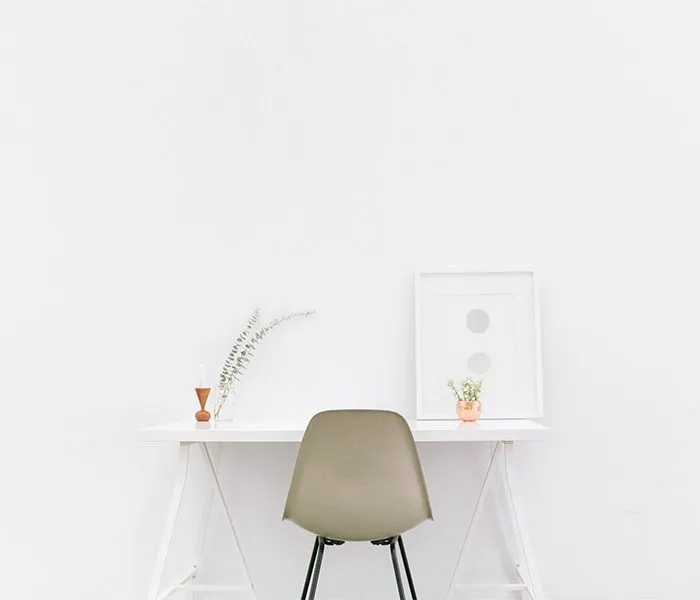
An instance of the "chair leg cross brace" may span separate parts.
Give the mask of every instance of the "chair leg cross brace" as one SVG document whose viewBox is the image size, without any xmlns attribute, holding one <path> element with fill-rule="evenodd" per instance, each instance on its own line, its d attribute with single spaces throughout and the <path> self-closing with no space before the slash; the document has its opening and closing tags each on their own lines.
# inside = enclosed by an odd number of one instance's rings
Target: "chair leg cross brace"
<svg viewBox="0 0 700 600">
<path fill-rule="evenodd" d="M 473 513 L 467 528 L 447 594 L 447 600 L 451 599 L 456 591 L 483 591 L 487 589 L 499 589 L 505 591 L 520 591 L 532 600 L 544 600 L 533 550 L 526 526 L 522 508 L 509 469 L 513 454 L 513 442 L 502 441 L 495 444 Z M 505 493 L 507 506 L 506 515 L 500 514 L 501 521 L 508 517 L 514 528 L 518 546 L 517 551 L 511 557 L 514 561 L 514 565 L 521 581 L 517 583 L 485 585 L 464 585 L 456 584 L 456 577 L 475 525 L 481 515 L 487 490 L 495 472 Z M 500 453 L 504 454 L 501 462 Z"/>
</svg>

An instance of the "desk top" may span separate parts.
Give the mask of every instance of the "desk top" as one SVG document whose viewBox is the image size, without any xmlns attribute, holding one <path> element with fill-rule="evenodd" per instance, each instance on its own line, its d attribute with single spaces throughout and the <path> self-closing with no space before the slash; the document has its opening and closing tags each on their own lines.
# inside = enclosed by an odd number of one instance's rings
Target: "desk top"
<svg viewBox="0 0 700 600">
<path fill-rule="evenodd" d="M 138 440 L 144 442 L 301 442 L 307 423 L 302 421 L 257 421 L 235 420 L 215 422 L 198 423 L 193 419 L 162 424 L 141 429 L 138 434 Z M 502 420 L 483 420 L 473 423 L 464 423 L 457 421 L 408 421 L 417 442 L 469 442 L 540 440 L 547 438 L 548 428 L 529 420 Z"/>
</svg>

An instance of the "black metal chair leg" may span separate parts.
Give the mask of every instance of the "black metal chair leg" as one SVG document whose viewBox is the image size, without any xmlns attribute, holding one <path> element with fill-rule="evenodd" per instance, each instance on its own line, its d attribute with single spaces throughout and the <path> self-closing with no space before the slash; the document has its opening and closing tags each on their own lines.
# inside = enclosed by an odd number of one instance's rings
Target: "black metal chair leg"
<svg viewBox="0 0 700 600">
<path fill-rule="evenodd" d="M 319 539 L 320 538 L 316 537 L 314 544 L 313 550 L 306 577 L 301 597 L 301 600 L 306 600 L 307 593 L 316 561 L 317 556 L 319 547 Z"/>
<path fill-rule="evenodd" d="M 398 536 L 398 543 L 402 558 L 405 573 L 407 578 L 412 600 L 417 600 L 417 595 L 415 589 L 413 580 L 409 565 L 405 548 L 403 540 L 401 536 Z"/>
<path fill-rule="evenodd" d="M 390 545 L 390 550 L 392 561 L 393 566 L 400 600 L 405 600 L 405 596 L 403 586 L 401 579 L 401 575 L 398 561 L 396 553 L 396 543 L 397 537 L 392 538 Z"/>
<path fill-rule="evenodd" d="M 309 598 L 309 600 L 314 600 L 322 562 L 324 552 L 325 544 L 324 540 L 320 537 L 317 538 L 318 546 L 318 553 L 316 563 L 314 569 Z"/>
</svg>

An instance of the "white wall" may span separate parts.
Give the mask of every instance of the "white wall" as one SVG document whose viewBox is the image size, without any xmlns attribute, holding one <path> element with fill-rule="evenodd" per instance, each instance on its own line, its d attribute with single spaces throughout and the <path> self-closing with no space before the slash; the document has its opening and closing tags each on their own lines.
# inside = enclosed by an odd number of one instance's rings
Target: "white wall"
<svg viewBox="0 0 700 600">
<path fill-rule="evenodd" d="M 520 465 L 544 584 L 549 600 L 626 600 L 691 598 L 695 592 L 699 514 L 697 365 L 700 347 L 697 215 L 700 148 L 699 7 L 689 0 L 355 2 L 23 1 L 0 0 L 0 253 L 2 279 L 0 369 L 3 399 L 0 555 L 3 599 L 143 599 L 170 491 L 175 449 L 135 444 L 135 432 L 144 425 L 187 416 L 196 408 L 192 388 L 200 359 L 218 369 L 233 334 L 258 302 L 270 316 L 292 309 L 316 308 L 316 319 L 281 330 L 260 352 L 240 393 L 239 416 L 309 414 L 322 407 L 372 405 L 413 413 L 414 387 L 411 272 L 418 264 L 536 263 L 543 267 L 544 382 L 552 441 L 524 449 Z M 241 533 L 263 600 L 297 595 L 311 538 L 279 519 L 294 451 L 289 445 L 227 450 L 227 487 L 242 518 Z M 410 534 L 414 569 L 424 598 L 442 597 L 483 456 L 478 449 L 422 448 L 438 521 Z M 392 595 L 389 565 L 373 548 L 338 549 L 322 579 L 322 598 L 378 600 Z M 229 542 L 221 530 L 212 539 L 211 577 L 223 569 Z M 486 547 L 472 566 L 474 577 L 487 578 L 493 548 Z"/>
</svg>

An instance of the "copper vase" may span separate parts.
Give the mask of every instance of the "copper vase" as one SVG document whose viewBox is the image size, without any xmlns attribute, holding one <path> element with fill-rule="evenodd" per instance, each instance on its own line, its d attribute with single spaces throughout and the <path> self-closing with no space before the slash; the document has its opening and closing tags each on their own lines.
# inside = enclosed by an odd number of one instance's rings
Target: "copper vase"
<svg viewBox="0 0 700 600">
<path fill-rule="evenodd" d="M 457 401 L 456 411 L 459 419 L 464 422 L 474 422 L 479 419 L 481 412 L 481 405 L 479 401 Z"/>
</svg>

